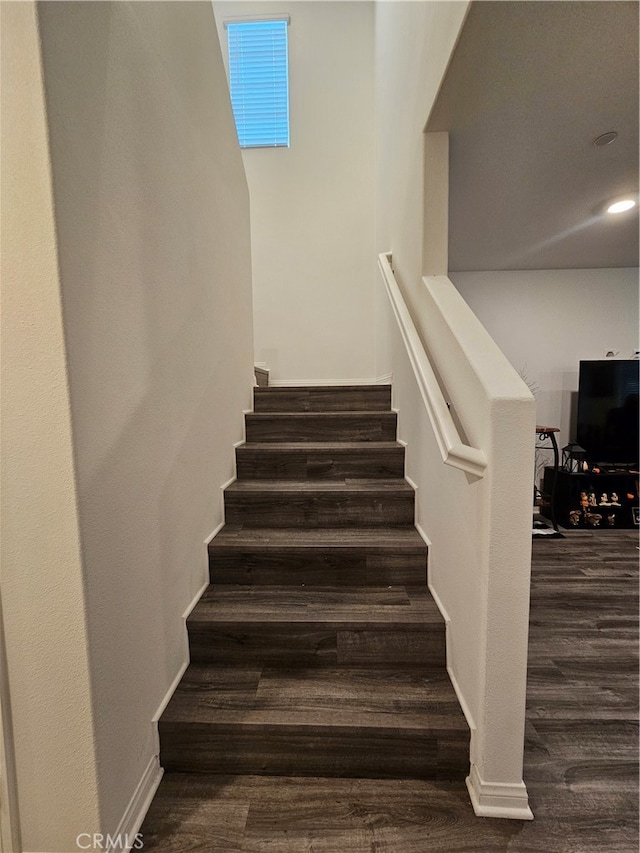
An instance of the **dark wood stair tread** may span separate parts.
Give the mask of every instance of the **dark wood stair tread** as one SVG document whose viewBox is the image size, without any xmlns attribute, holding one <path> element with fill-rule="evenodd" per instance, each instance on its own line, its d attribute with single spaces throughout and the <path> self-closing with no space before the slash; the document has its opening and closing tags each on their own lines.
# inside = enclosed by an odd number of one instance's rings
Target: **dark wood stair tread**
<svg viewBox="0 0 640 853">
<path fill-rule="evenodd" d="M 402 478 L 384 479 L 380 478 L 376 479 L 352 479 L 324 481 L 312 480 L 301 480 L 297 481 L 287 480 L 236 480 L 225 490 L 225 494 L 245 493 L 249 494 L 270 492 L 289 493 L 335 492 L 345 494 L 406 493 L 414 493 L 414 488 Z"/>
<path fill-rule="evenodd" d="M 297 420 L 302 422 L 310 420 L 344 420 L 344 421 L 365 419 L 369 417 L 373 420 L 395 420 L 397 416 L 396 412 L 389 410 L 351 410 L 346 409 L 335 411 L 261 411 L 247 412 L 245 417 L 257 420 L 267 420 L 272 419 L 283 420 L 287 419 Z"/>
<path fill-rule="evenodd" d="M 365 529 L 323 528 L 306 529 L 302 528 L 254 528 L 250 526 L 226 524 L 209 545 L 209 552 L 215 552 L 231 549 L 253 550 L 261 552 L 265 549 L 283 549 L 289 551 L 299 549 L 365 549 L 371 553 L 426 553 L 428 547 L 414 526 L 386 528 L 382 527 Z"/>
<path fill-rule="evenodd" d="M 353 667 L 296 669 L 272 667 L 232 667 L 191 664 L 161 718 L 161 726 L 175 724 L 250 727 L 267 727 L 271 729 L 333 731 L 392 730 L 423 730 L 433 735 L 469 737 L 469 730 L 447 674 L 428 671 Z"/>
<path fill-rule="evenodd" d="M 409 630 L 413 627 L 423 629 L 434 626 L 443 629 L 443 618 L 428 592 L 400 586 L 383 588 L 369 587 L 272 586 L 210 585 L 188 618 L 188 624 L 201 623 L 246 623 L 248 628 L 257 624 L 303 623 L 309 626 L 339 627 L 345 630 L 351 627 L 358 629 L 395 626 Z"/>
<path fill-rule="evenodd" d="M 315 441 L 297 442 L 293 441 L 281 442 L 266 442 L 248 441 L 236 448 L 240 451 L 263 451 L 284 453 L 292 451 L 313 452 L 320 452 L 329 451 L 337 453 L 360 453 L 375 450 L 385 451 L 405 448 L 397 441 L 371 441 L 367 442 L 355 441 Z"/>
</svg>

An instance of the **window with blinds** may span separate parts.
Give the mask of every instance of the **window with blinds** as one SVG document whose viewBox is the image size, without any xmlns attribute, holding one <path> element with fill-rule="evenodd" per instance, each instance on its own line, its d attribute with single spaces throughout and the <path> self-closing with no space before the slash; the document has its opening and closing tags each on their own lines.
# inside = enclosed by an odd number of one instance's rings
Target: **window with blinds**
<svg viewBox="0 0 640 853">
<path fill-rule="evenodd" d="M 289 147 L 289 117 L 287 19 L 276 20 L 229 21 L 225 23 L 228 37 L 229 77 L 231 99 L 239 142 L 241 148 L 256 147 Z"/>
</svg>

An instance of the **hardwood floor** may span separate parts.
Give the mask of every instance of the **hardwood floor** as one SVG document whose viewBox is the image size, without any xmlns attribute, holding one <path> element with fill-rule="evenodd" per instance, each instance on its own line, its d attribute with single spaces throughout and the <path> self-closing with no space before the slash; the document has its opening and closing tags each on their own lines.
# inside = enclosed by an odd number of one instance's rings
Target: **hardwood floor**
<svg viewBox="0 0 640 853">
<path fill-rule="evenodd" d="M 475 818 L 463 783 L 406 779 L 307 778 L 166 773 L 142 829 L 145 850 L 160 853 L 375 853 L 482 853 L 490 850 L 529 853 L 638 853 L 638 760 L 637 737 L 638 683 L 638 541 L 636 531 L 593 531 L 567 531 L 564 540 L 535 540 L 533 546 L 527 734 L 526 738 L 525 775 L 535 820 L 528 822 Z M 287 683 L 275 679 L 265 694 L 267 705 L 286 698 Z M 379 702 L 415 695 L 415 689 L 393 684 L 386 697 L 381 686 Z M 342 697 L 372 689 L 355 678 Z M 332 542 L 342 555 L 347 549 L 339 531 L 331 532 Z M 274 565 L 258 562 L 256 571 L 279 572 L 281 556 Z M 357 572 L 364 571 L 356 542 L 351 550 Z M 255 689 L 256 674 L 249 672 L 240 690 Z M 253 534 L 244 542 L 249 556 L 260 534 Z M 291 544 L 292 554 L 304 554 L 303 538 Z M 332 678 L 329 671 L 316 671 L 316 678 Z M 267 545 L 272 531 L 263 531 L 265 541 Z M 322 692 L 317 679 L 311 689 Z M 219 554 L 225 562 L 223 539 Z M 242 530 L 228 535 L 243 538 Z"/>
</svg>

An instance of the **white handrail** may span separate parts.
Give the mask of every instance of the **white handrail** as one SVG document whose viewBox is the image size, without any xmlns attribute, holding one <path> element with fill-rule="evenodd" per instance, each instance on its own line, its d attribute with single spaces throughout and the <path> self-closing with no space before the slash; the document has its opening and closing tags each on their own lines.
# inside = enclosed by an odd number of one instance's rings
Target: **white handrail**
<svg viewBox="0 0 640 853">
<path fill-rule="evenodd" d="M 444 463 L 480 478 L 484 476 L 487 465 L 487 459 L 483 451 L 463 443 L 449 410 L 438 381 L 432 368 L 394 276 L 391 264 L 391 255 L 385 253 L 378 255 L 378 262 L 389 299 L 401 333 L 440 452 Z"/>
</svg>

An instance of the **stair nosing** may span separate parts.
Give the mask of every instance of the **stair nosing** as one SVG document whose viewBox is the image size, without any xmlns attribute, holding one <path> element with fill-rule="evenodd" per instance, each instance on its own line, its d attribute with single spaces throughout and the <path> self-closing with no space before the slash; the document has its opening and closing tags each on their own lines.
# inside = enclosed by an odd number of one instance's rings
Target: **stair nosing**
<svg viewBox="0 0 640 853">
<path fill-rule="evenodd" d="M 320 392 L 339 393 L 345 391 L 353 392 L 356 391 L 379 390 L 383 389 L 387 390 L 392 388 L 391 383 L 371 383 L 367 384 L 327 385 L 282 385 L 253 388 L 260 393 L 283 392 L 297 392 L 316 393 Z"/>
<path fill-rule="evenodd" d="M 385 540 L 372 544 L 371 539 L 371 528 L 367 529 L 366 541 L 361 542 L 354 535 L 354 530 L 337 527 L 315 528 L 311 531 L 304 528 L 281 528 L 273 529 L 269 532 L 269 528 L 231 524 L 226 524 L 208 545 L 210 552 L 226 549 L 235 550 L 261 550 L 265 548 L 272 548 L 288 550 L 315 550 L 319 549 L 340 550 L 362 549 L 377 553 L 396 552 L 426 554 L 429 548 L 413 525 L 390 527 L 380 527 L 375 530 L 376 534 Z M 314 541 L 305 543 L 299 541 L 312 532 Z M 259 541 L 251 541 L 248 536 L 257 536 Z"/>
<path fill-rule="evenodd" d="M 360 418 L 370 416 L 374 418 L 390 416 L 396 417 L 397 413 L 393 410 L 354 410 L 347 409 L 343 410 L 327 411 L 322 410 L 318 411 L 298 411 L 294 410 L 262 411 L 259 412 L 253 411 L 246 413 L 246 417 L 259 417 L 257 418 L 270 417 L 289 418 L 296 417 L 302 418 L 317 417 L 325 417 L 329 418 L 342 417 L 347 417 Z"/>
<path fill-rule="evenodd" d="M 354 493 L 367 494 L 371 492 L 381 492 L 385 494 L 391 494 L 398 492 L 409 494 L 415 493 L 415 489 L 403 477 L 391 478 L 367 478 L 350 477 L 343 480 L 337 479 L 332 480 L 302 479 L 281 480 L 277 479 L 248 479 L 236 480 L 225 488 L 225 494 L 232 493 L 267 493 L 274 492 L 305 493 L 317 491 L 324 493 L 336 492 L 341 493 Z"/>
<path fill-rule="evenodd" d="M 302 586 L 273 585 L 268 587 L 268 595 L 260 592 L 260 587 L 241 584 L 210 584 L 188 617 L 187 624 L 236 624 L 243 622 L 255 628 L 257 624 L 276 625 L 340 626 L 344 631 L 346 625 L 353 625 L 362 630 L 364 624 L 386 627 L 391 626 L 444 627 L 444 620 L 437 605 L 425 588 L 417 592 L 404 585 L 350 586 L 356 596 L 360 593 L 363 598 L 376 593 L 404 600 L 385 603 L 381 601 L 346 602 L 313 600 L 314 596 L 338 599 L 344 588 L 309 584 Z M 239 598 L 246 593 L 244 602 Z"/>
<path fill-rule="evenodd" d="M 395 440 L 377 442 L 373 441 L 366 442 L 358 441 L 321 441 L 264 442 L 256 441 L 247 441 L 236 447 L 236 451 L 245 451 L 266 450 L 276 452 L 285 452 L 289 450 L 296 450 L 308 452 L 341 450 L 353 452 L 383 450 L 405 450 L 404 446 Z"/>
</svg>

